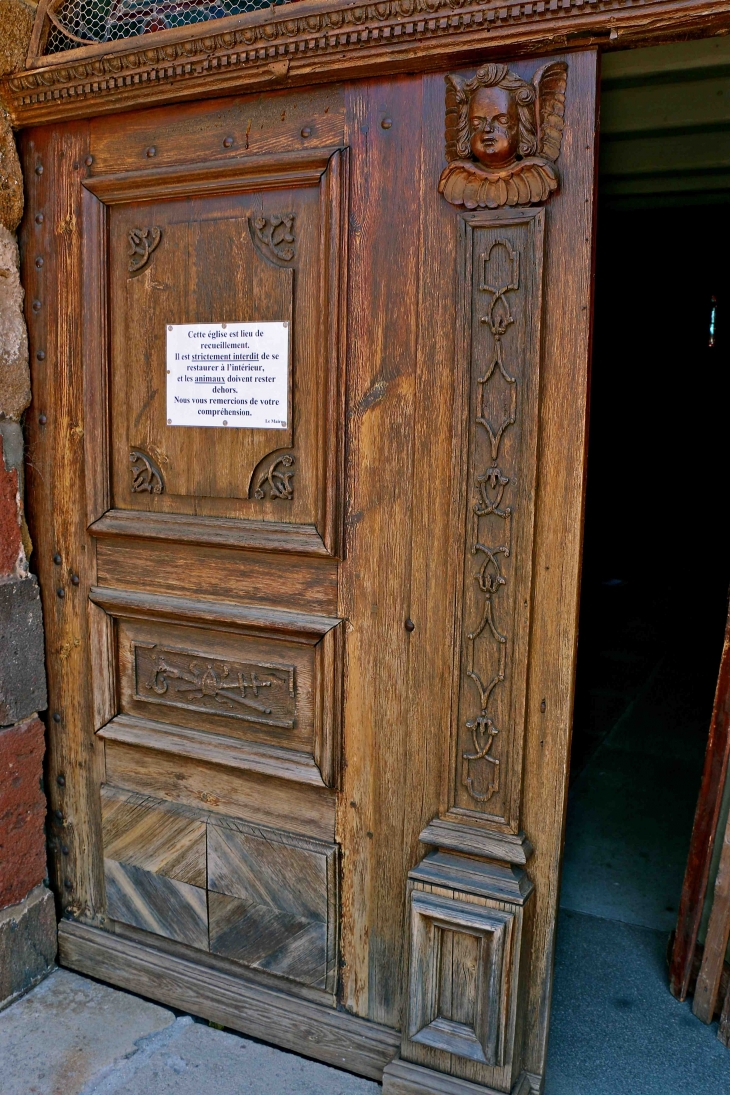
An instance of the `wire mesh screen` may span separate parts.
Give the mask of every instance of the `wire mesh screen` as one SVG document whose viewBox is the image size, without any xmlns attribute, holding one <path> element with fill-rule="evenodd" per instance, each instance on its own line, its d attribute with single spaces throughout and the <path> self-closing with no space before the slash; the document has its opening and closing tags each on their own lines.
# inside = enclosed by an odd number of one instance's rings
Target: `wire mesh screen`
<svg viewBox="0 0 730 1095">
<path fill-rule="evenodd" d="M 95 42 L 105 42 L 138 36 L 157 31 L 244 13 L 271 6 L 271 0 L 158 0 L 64 0 L 49 16 L 51 23 L 45 49 L 45 54 L 53 54 Z"/>
</svg>

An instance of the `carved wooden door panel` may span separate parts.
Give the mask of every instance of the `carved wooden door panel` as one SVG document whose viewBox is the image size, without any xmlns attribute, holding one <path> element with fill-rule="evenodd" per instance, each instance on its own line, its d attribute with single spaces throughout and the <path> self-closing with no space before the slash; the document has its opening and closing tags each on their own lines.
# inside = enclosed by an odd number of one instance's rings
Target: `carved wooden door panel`
<svg viewBox="0 0 730 1095">
<path fill-rule="evenodd" d="M 53 877 L 66 915 L 60 934 L 62 962 L 274 1042 L 384 1080 L 390 1095 L 539 1091 L 544 1070 L 574 665 L 590 316 L 596 66 L 593 52 L 413 75 L 191 103 L 40 127 L 23 134 L 29 191 L 22 246 L 35 377 L 29 484 L 48 639 Z M 263 330 L 275 329 L 286 368 L 264 366 Z M 255 429 L 236 423 L 257 414 Z"/>
</svg>

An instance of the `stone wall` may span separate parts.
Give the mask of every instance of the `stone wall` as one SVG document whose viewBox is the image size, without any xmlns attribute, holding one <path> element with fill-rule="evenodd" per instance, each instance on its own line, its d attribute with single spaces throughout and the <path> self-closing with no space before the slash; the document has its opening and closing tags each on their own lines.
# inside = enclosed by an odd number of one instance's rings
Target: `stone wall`
<svg viewBox="0 0 730 1095">
<path fill-rule="evenodd" d="M 46 887 L 45 819 L 47 806 L 43 790 L 44 725 L 37 716 L 46 706 L 42 618 L 37 581 L 30 571 L 31 546 L 23 510 L 23 470 L 24 450 L 22 419 L 31 399 L 27 336 L 23 312 L 23 290 L 20 283 L 18 248 L 15 232 L 23 214 L 23 185 L 14 137 L 0 102 L 0 1007 L 27 989 L 52 968 L 56 949 L 54 897 Z M 0 75 L 23 68 L 35 9 L 23 0 L 0 0 Z"/>
</svg>

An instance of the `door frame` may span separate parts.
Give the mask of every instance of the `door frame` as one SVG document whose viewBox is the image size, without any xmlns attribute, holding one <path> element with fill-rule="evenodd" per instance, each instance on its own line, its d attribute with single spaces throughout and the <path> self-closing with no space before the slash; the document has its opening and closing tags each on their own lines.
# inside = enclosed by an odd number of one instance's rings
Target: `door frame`
<svg viewBox="0 0 730 1095">
<path fill-rule="evenodd" d="M 527 3 L 504 9 L 471 1 L 457 9 L 440 0 L 418 17 L 410 0 L 394 0 L 375 9 L 318 0 L 300 0 L 293 20 L 283 8 L 272 18 L 270 9 L 219 21 L 213 34 L 206 23 L 160 34 L 144 51 L 130 39 L 102 48 L 86 47 L 61 55 L 58 61 L 30 57 L 28 70 L 3 80 L 6 103 L 15 127 L 64 122 L 212 96 L 240 94 L 404 72 L 429 71 L 500 57 L 511 59 L 556 52 L 652 45 L 730 31 L 730 0 L 717 3 L 659 0 L 627 8 L 618 0 L 607 0 L 598 12 L 592 3 Z M 530 862 L 530 873 L 542 895 L 534 929 L 543 992 L 527 1006 L 531 1090 L 539 1091 L 546 1050 L 573 703 L 584 491 L 584 467 L 544 469 L 544 461 L 534 553 L 535 575 L 531 648 L 551 650 L 550 662 L 529 675 L 523 825 L 541 854 Z M 275 992 L 258 987 L 249 1002 L 261 1020 L 245 1030 L 262 1038 L 275 1025 L 279 1043 L 300 1052 L 305 1031 L 308 1054 L 378 1079 L 397 1051 L 401 1039 L 392 1029 L 342 1012 L 329 1012 L 308 1001 L 299 1002 L 290 1040 L 281 1037 L 282 1010 L 291 1011 L 291 999 L 278 1000 Z M 200 1011 L 200 972 L 181 955 L 157 964 L 139 940 L 102 944 L 93 926 L 68 921 L 61 929 L 61 959 L 96 976 L 106 967 L 111 981 L 133 990 L 143 973 L 160 998 Z M 540 444 L 557 453 L 557 431 L 571 453 L 583 452 L 586 391 L 580 387 L 582 364 L 590 353 L 588 323 L 576 347 L 577 375 L 564 374 L 549 392 L 540 433 Z M 212 975 L 203 990 L 211 1019 L 235 1027 L 242 1000 L 233 998 L 224 974 Z M 76 619 L 61 626 L 46 612 L 47 637 L 63 654 L 70 630 L 84 628 L 81 608 Z M 394 1070 L 388 1080 L 391 1095 L 407 1095 L 417 1081 Z M 557 622 L 549 608 L 557 602 L 566 606 Z M 173 1001 L 168 991 L 172 973 L 177 984 Z M 581 291 L 588 301 L 592 290 L 586 283 Z M 573 400 L 569 416 L 564 413 L 566 399 Z M 60 872 L 56 881 L 62 893 L 64 881 Z M 546 516 L 550 499 L 556 507 Z"/>
</svg>

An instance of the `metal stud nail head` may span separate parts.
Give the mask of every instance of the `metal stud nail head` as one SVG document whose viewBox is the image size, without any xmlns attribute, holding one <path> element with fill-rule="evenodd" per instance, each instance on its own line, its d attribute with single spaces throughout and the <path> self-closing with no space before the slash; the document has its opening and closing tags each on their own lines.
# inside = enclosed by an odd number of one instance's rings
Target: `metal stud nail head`
<svg viewBox="0 0 730 1095">
<path fill-rule="evenodd" d="M 385 117 L 381 122 L 381 127 L 386 130 L 392 128 L 392 119 L 389 117 Z"/>
<path fill-rule="evenodd" d="M 62 722 L 61 721 L 62 716 L 58 711 L 54 712 L 52 717 L 54 721 L 54 722 L 58 723 Z"/>
<path fill-rule="evenodd" d="M 74 586 L 78 586 L 80 580 L 78 575 L 72 573 L 71 577 L 71 581 Z"/>
<path fill-rule="evenodd" d="M 312 132 L 311 128 L 307 126 L 307 127 L 302 128 L 301 133 L 302 138 L 307 138 L 311 136 Z"/>
<path fill-rule="evenodd" d="M 43 223 L 44 219 L 44 215 L 42 213 L 38 213 L 35 218 L 35 223 L 39 224 Z"/>
<path fill-rule="evenodd" d="M 226 148 L 230 148 L 233 144 L 233 137 L 228 136 L 223 139 L 223 146 Z"/>
<path fill-rule="evenodd" d="M 55 553 L 53 557 L 53 561 L 55 565 L 60 565 L 62 561 L 62 557 L 59 553 Z"/>
<path fill-rule="evenodd" d="M 39 414 L 38 420 L 39 424 L 43 426 L 47 423 L 47 417 L 45 414 L 41 414 L 40 416 Z"/>
<path fill-rule="evenodd" d="M 413 632 L 415 629 L 415 624 L 411 618 L 407 618 L 405 621 L 405 627 L 408 632 Z"/>
<path fill-rule="evenodd" d="M 157 151 L 155 146 L 151 146 L 147 148 L 146 153 L 147 157 L 151 158 L 155 156 Z"/>
</svg>

